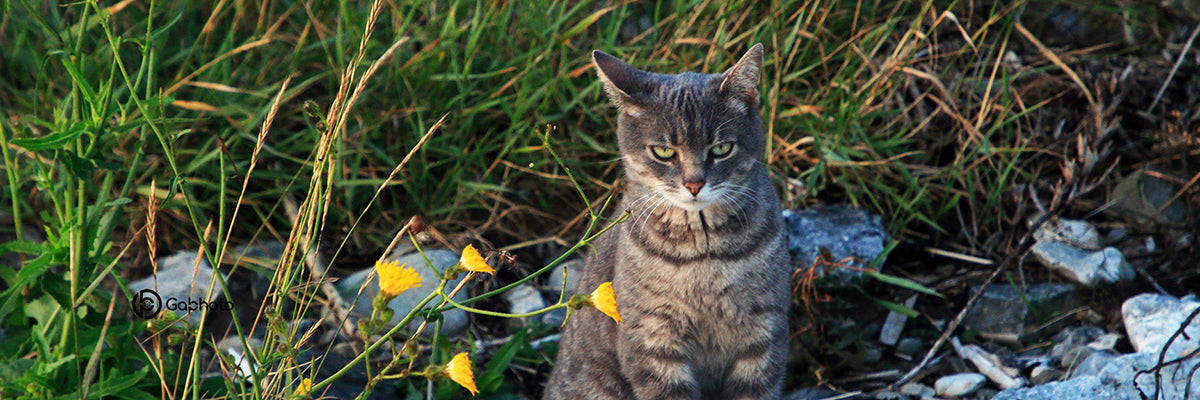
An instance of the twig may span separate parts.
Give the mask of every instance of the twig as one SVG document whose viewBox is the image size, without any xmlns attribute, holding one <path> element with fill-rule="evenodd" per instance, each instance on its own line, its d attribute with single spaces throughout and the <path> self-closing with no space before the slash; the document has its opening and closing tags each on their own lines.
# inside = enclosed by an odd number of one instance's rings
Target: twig
<svg viewBox="0 0 1200 400">
<path fill-rule="evenodd" d="M 1162 392 L 1162 369 L 1167 366 L 1179 363 L 1196 355 L 1200 349 L 1193 350 L 1187 354 L 1169 361 L 1165 361 L 1168 350 L 1178 337 L 1182 335 L 1186 338 L 1187 336 L 1186 330 L 1190 326 L 1194 319 L 1200 316 L 1200 307 L 1196 307 L 1185 319 L 1180 326 L 1168 339 L 1163 345 L 1163 347 L 1159 352 L 1156 365 L 1151 370 L 1143 371 L 1139 371 L 1135 376 L 1134 382 L 1136 386 L 1136 378 L 1142 374 L 1153 372 L 1155 380 L 1154 394 L 1148 398 L 1157 400 Z M 1141 392 L 1141 388 L 1138 388 L 1139 393 L 1145 395 Z M 1185 390 L 1184 397 L 1188 394 Z"/>
<path fill-rule="evenodd" d="M 1191 34 L 1176 61 L 1162 85 L 1156 94 L 1152 102 L 1144 112 L 1149 113 L 1154 109 L 1186 57 L 1193 43 L 1200 34 L 1200 22 L 1193 29 Z"/>
</svg>

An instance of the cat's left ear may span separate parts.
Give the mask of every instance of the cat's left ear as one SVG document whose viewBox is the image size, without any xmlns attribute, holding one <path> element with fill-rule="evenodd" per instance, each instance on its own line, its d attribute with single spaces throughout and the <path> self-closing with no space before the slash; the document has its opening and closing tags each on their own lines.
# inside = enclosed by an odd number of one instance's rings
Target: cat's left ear
<svg viewBox="0 0 1200 400">
<path fill-rule="evenodd" d="M 759 85 L 763 60 L 763 45 L 759 43 L 751 47 L 743 57 L 732 67 L 724 73 L 720 88 L 721 93 L 732 97 L 730 105 L 744 110 L 755 108 L 759 99 Z"/>
</svg>

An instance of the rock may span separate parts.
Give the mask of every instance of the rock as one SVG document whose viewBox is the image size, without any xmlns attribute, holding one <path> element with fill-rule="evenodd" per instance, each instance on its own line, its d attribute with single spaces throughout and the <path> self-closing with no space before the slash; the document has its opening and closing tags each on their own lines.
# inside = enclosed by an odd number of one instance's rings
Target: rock
<svg viewBox="0 0 1200 400">
<path fill-rule="evenodd" d="M 1134 271 L 1126 261 L 1124 255 L 1117 249 L 1113 247 L 1106 247 L 1101 250 L 1085 250 L 1060 241 L 1045 241 L 1034 244 L 1032 251 L 1042 264 L 1077 282 L 1088 286 L 1132 280 L 1135 276 Z"/>
<path fill-rule="evenodd" d="M 1054 336 L 1053 340 L 1056 344 L 1052 348 L 1050 355 L 1058 359 L 1065 368 L 1072 369 L 1095 351 L 1087 346 L 1087 345 L 1104 334 L 1103 329 L 1093 326 L 1068 327 Z"/>
<path fill-rule="evenodd" d="M 1030 374 L 1030 383 L 1036 385 L 1052 381 L 1058 380 L 1066 374 L 1063 371 L 1046 365 L 1038 365 L 1033 368 Z"/>
<path fill-rule="evenodd" d="M 886 318 L 880 332 L 880 337 L 879 341 L 884 344 L 890 346 L 895 345 L 899 339 L 908 318 L 907 316 L 895 311 L 890 311 Z M 904 305 L 909 308 L 913 308 L 918 297 L 914 295 L 905 301 Z"/>
<path fill-rule="evenodd" d="M 586 263 L 584 259 L 578 258 L 576 259 L 570 259 L 565 261 L 552 271 L 547 273 L 548 277 L 547 289 L 557 295 L 564 286 L 564 279 L 563 272 L 566 271 L 565 286 L 568 298 L 575 293 L 580 279 L 583 273 Z M 591 287 L 589 290 L 595 289 Z"/>
<path fill-rule="evenodd" d="M 936 395 L 936 393 L 934 389 L 919 383 L 913 382 L 904 385 L 899 388 L 899 392 L 904 395 L 917 397 L 921 398 L 932 397 Z"/>
<path fill-rule="evenodd" d="M 1139 352 L 1158 354 L 1169 340 L 1180 328 L 1190 313 L 1200 307 L 1200 303 L 1190 298 L 1179 299 L 1166 295 L 1145 293 L 1126 300 L 1121 309 L 1125 327 L 1134 348 Z M 1200 318 L 1195 318 L 1187 327 L 1183 335 L 1176 337 L 1167 351 L 1168 360 L 1184 355 L 1200 346 Z"/>
<path fill-rule="evenodd" d="M 1170 201 L 1179 189 L 1173 183 L 1145 173 L 1145 170 L 1139 170 L 1119 181 L 1109 196 L 1109 203 L 1114 203 L 1114 209 L 1138 219 L 1148 220 L 1167 225 L 1184 223 L 1194 211 L 1189 209 L 1187 201 Z M 1162 212 L 1158 210 L 1166 205 Z"/>
<path fill-rule="evenodd" d="M 1092 342 L 1088 343 L 1087 347 L 1094 350 L 1114 350 L 1117 343 L 1123 336 L 1111 333 L 1107 333 L 1102 335 Z"/>
<path fill-rule="evenodd" d="M 507 300 L 510 306 L 509 313 L 514 314 L 524 314 L 539 310 L 547 306 L 545 301 L 537 290 L 531 284 L 525 284 L 516 287 L 508 291 L 503 294 L 504 299 Z M 536 316 L 520 318 L 521 323 L 526 324 L 534 320 L 541 320 L 541 315 Z"/>
<path fill-rule="evenodd" d="M 902 338 L 895 347 L 895 351 L 900 355 L 911 357 L 921 350 L 923 343 L 920 339 L 914 338 Z"/>
<path fill-rule="evenodd" d="M 274 262 L 280 259 L 284 254 L 286 247 L 284 243 L 272 240 L 257 242 L 252 244 L 240 245 L 233 248 L 227 256 L 235 259 L 248 258 L 255 258 L 270 262 Z"/>
<path fill-rule="evenodd" d="M 996 395 L 992 400 L 1091 400 L 1095 399 L 1122 400 L 1158 399 L 1165 400 L 1200 400 L 1200 393 L 1191 382 L 1195 378 L 1194 373 L 1200 366 L 1200 359 L 1187 359 L 1177 363 L 1164 365 L 1158 376 L 1163 380 L 1161 386 L 1156 385 L 1156 374 L 1152 371 L 1158 362 L 1158 355 L 1149 353 L 1133 353 L 1109 360 L 1099 374 L 1073 378 L 1067 381 L 1053 382 L 1033 387 L 1005 390 Z M 1161 387 L 1161 392 L 1155 389 Z"/>
<path fill-rule="evenodd" d="M 255 338 L 247 338 L 245 344 L 238 336 L 229 336 L 217 343 L 217 349 L 231 357 L 237 370 L 243 378 L 251 376 L 254 371 L 253 360 L 255 356 L 249 353 L 257 351 L 263 346 L 263 342 Z M 248 352 L 244 345 L 251 346 Z"/>
<path fill-rule="evenodd" d="M 234 308 L 233 303 L 223 299 L 221 285 L 213 281 L 214 271 L 205 258 L 200 258 L 198 266 L 196 262 L 198 255 L 192 251 L 182 251 L 158 260 L 158 274 L 129 283 L 128 288 L 138 304 L 134 309 L 134 317 L 151 318 L 163 309 L 169 309 L 186 318 L 189 324 L 197 327 L 202 321 L 205 308 L 211 313 L 229 314 Z M 212 291 L 208 292 L 211 284 Z"/>
<path fill-rule="evenodd" d="M 990 338 L 1011 342 L 1015 342 L 1024 331 L 1027 324 L 1037 325 L 1061 313 L 1078 307 L 1079 301 L 1074 286 L 1062 284 L 1037 284 L 1029 286 L 1022 294 L 1012 285 L 990 285 L 964 319 L 963 324 Z M 971 293 L 977 293 L 980 286 L 974 286 Z"/>
<path fill-rule="evenodd" d="M 1032 387 L 1010 389 L 999 392 L 992 400 L 1095 400 L 1099 399 L 1112 400 L 1118 400 L 1116 387 L 1103 384 L 1098 377 L 1089 376 L 1066 381 L 1054 382 Z"/>
<path fill-rule="evenodd" d="M 975 392 L 987 381 L 987 377 L 978 373 L 961 373 L 941 377 L 935 381 L 934 389 L 937 395 L 945 397 L 960 397 Z"/>
<path fill-rule="evenodd" d="M 1108 363 L 1098 376 L 1101 382 L 1115 386 L 1127 399 L 1141 399 L 1144 392 L 1148 397 L 1166 400 L 1200 400 L 1200 391 L 1196 386 L 1196 372 L 1200 364 L 1200 359 L 1194 358 L 1183 360 L 1179 363 L 1164 365 L 1158 375 L 1162 378 L 1160 397 L 1154 397 L 1156 382 L 1156 374 L 1152 371 L 1158 363 L 1159 355 L 1143 352 L 1120 356 Z M 1188 397 L 1183 395 L 1189 390 Z"/>
<path fill-rule="evenodd" d="M 955 337 L 950 340 L 953 347 L 958 356 L 974 365 L 976 369 L 999 387 L 1005 389 L 1015 388 L 1024 386 L 1026 382 L 1020 375 L 1020 369 L 1008 365 L 998 356 L 976 345 L 962 345 L 959 338 Z"/>
<path fill-rule="evenodd" d="M 862 363 L 868 365 L 877 364 L 882 358 L 883 354 L 883 350 L 873 345 L 867 345 L 865 349 L 862 352 Z"/>
<path fill-rule="evenodd" d="M 420 253 L 413 253 L 400 257 L 389 257 L 388 261 L 395 261 L 413 268 L 423 279 L 420 287 L 403 292 L 388 304 L 395 311 L 391 324 L 399 323 L 409 311 L 414 308 L 434 289 L 440 280 L 429 267 Z M 352 313 L 360 318 L 369 318 L 373 309 L 371 301 L 378 294 L 379 283 L 377 278 L 373 278 L 362 294 L 354 301 L 358 291 L 372 271 L 373 267 L 359 271 L 340 280 L 336 285 L 339 292 L 347 302 L 354 300 Z M 443 321 L 442 334 L 453 335 L 461 331 L 467 326 L 469 318 L 465 311 L 451 308 L 442 314 Z M 438 273 L 443 273 L 448 267 L 457 264 L 459 256 L 455 253 L 444 249 L 425 250 L 425 254 Z M 417 317 L 405 328 L 409 333 L 420 324 L 421 317 Z M 460 291 L 453 299 L 457 301 L 464 301 L 469 297 L 465 289 Z M 449 293 L 466 274 L 448 283 L 445 290 Z M 430 327 L 423 330 L 422 335 L 431 335 L 434 330 Z M 431 307 L 436 305 L 436 300 L 426 306 Z"/>
<path fill-rule="evenodd" d="M 562 298 L 567 299 L 578 289 L 578 283 L 583 273 L 586 266 L 586 261 L 582 258 L 565 260 L 560 266 L 547 273 L 548 276 L 546 288 L 556 302 L 560 292 L 564 286 L 564 277 L 563 272 L 566 271 L 565 283 L 566 295 Z M 566 318 L 567 313 L 567 309 L 557 309 L 547 313 L 542 316 L 542 322 L 548 325 L 560 325 L 564 323 Z"/>
<path fill-rule="evenodd" d="M 889 238 L 880 216 L 846 205 L 823 205 L 797 211 L 786 210 L 782 213 L 789 252 L 792 256 L 793 265 L 806 270 L 813 267 L 823 247 L 834 257 L 830 262 L 838 262 L 851 257 L 856 257 L 846 265 L 858 268 L 867 268 L 862 262 L 873 262 L 883 251 Z M 823 264 L 815 272 L 817 277 L 828 276 L 834 277 L 833 282 L 845 284 L 854 278 L 862 275 L 862 271 L 849 268 L 838 268 L 831 271 Z"/>
<path fill-rule="evenodd" d="M 231 270 L 227 283 L 231 299 L 234 303 L 237 318 L 243 327 L 252 327 L 260 316 L 258 308 L 262 306 L 270 293 L 273 272 L 286 248 L 285 243 L 269 240 L 234 247 L 226 252 L 225 259 L 232 259 L 236 267 Z M 285 298 L 280 304 L 280 310 L 290 310 L 296 303 L 290 298 Z"/>
<path fill-rule="evenodd" d="M 1070 377 L 1075 378 L 1085 376 L 1094 376 L 1099 374 L 1101 370 L 1119 356 L 1116 352 L 1110 351 L 1092 351 L 1087 353 L 1086 357 L 1079 361 L 1070 372 Z"/>
<path fill-rule="evenodd" d="M 1066 243 L 1072 246 L 1084 249 L 1101 249 L 1100 235 L 1097 229 L 1086 221 L 1057 218 L 1052 218 L 1038 228 L 1034 233 L 1034 237 L 1037 242 L 1057 241 Z"/>
</svg>

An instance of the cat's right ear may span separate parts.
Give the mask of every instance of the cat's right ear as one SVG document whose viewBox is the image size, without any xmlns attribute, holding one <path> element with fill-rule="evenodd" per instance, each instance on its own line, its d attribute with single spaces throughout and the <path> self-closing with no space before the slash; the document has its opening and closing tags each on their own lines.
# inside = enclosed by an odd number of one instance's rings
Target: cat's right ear
<svg viewBox="0 0 1200 400">
<path fill-rule="evenodd" d="M 644 89 L 643 72 L 608 54 L 595 49 L 592 53 L 592 59 L 599 77 L 603 84 L 605 92 L 612 103 L 618 107 L 622 112 L 627 112 L 635 116 L 642 113 L 630 93 L 638 93 Z"/>
</svg>

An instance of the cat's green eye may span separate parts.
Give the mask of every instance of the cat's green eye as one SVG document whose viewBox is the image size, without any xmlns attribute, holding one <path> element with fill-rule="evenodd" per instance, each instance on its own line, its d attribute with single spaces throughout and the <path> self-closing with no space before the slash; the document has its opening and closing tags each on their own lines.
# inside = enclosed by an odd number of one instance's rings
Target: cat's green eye
<svg viewBox="0 0 1200 400">
<path fill-rule="evenodd" d="M 659 159 L 664 161 L 672 158 L 675 154 L 675 150 L 667 147 L 659 146 L 651 146 L 651 149 L 654 155 Z"/>
<path fill-rule="evenodd" d="M 713 146 L 710 150 L 711 154 L 715 156 L 720 157 L 728 155 L 732 150 L 734 145 L 730 142 L 726 142 Z"/>
</svg>

